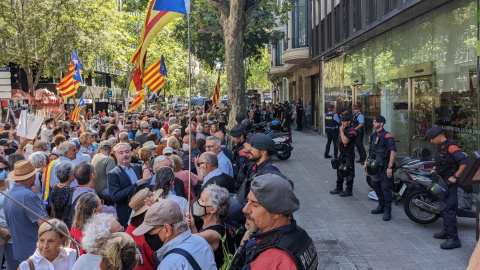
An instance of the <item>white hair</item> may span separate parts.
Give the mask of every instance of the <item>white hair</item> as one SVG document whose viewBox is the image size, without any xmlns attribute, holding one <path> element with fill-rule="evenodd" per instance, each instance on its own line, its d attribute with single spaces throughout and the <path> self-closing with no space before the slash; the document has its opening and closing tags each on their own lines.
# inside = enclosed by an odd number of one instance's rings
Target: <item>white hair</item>
<svg viewBox="0 0 480 270">
<path fill-rule="evenodd" d="M 198 127 L 197 125 L 197 131 L 198 133 L 202 133 L 203 131 L 203 126 L 199 125 Z"/>
<path fill-rule="evenodd" d="M 222 143 L 220 139 L 214 136 L 208 136 L 206 139 L 206 141 L 212 140 L 215 141 L 215 142 L 217 146 L 221 146 Z"/>
<path fill-rule="evenodd" d="M 42 168 L 46 166 L 47 165 L 45 153 L 40 151 L 38 151 L 33 153 L 29 156 L 30 163 L 31 162 L 34 166 L 36 168 Z M 3 150 L 3 147 L 2 148 Z"/>
<path fill-rule="evenodd" d="M 107 236 L 111 234 L 110 231 L 112 224 L 117 219 L 112 214 L 104 213 L 97 213 L 92 216 L 83 227 L 83 234 L 82 243 L 83 249 L 89 253 L 94 253 L 98 251 L 101 245 Z"/>
<path fill-rule="evenodd" d="M 129 143 L 119 143 L 114 147 L 114 151 L 117 152 L 117 149 L 123 146 L 128 146 L 128 149 L 131 150 L 131 147 Z"/>
<path fill-rule="evenodd" d="M 188 228 L 188 223 L 184 220 L 182 220 L 172 225 L 174 231 L 180 234 L 181 233 L 185 232 Z"/>
<path fill-rule="evenodd" d="M 157 157 L 154 161 L 154 167 L 158 166 L 158 164 L 166 160 L 170 160 L 171 164 L 172 167 L 176 166 L 175 165 L 173 160 L 169 157 L 164 155 L 161 155 Z"/>
<path fill-rule="evenodd" d="M 76 145 L 72 142 L 68 141 L 66 141 L 62 143 L 57 147 L 57 151 L 60 156 L 65 156 L 66 152 L 70 151 L 70 147 L 73 146 L 75 149 L 76 147 Z"/>
<path fill-rule="evenodd" d="M 148 122 L 146 121 L 142 121 L 140 124 L 140 128 L 143 129 L 148 129 L 150 126 Z"/>
</svg>

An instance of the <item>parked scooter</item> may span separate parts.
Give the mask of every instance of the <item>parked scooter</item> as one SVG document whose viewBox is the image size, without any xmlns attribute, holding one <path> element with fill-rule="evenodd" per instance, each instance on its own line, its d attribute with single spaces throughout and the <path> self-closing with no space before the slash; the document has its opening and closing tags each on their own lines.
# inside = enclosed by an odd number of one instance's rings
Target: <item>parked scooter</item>
<svg viewBox="0 0 480 270">
<path fill-rule="evenodd" d="M 438 175 L 424 174 L 416 174 L 412 174 L 416 180 L 409 187 L 409 192 L 404 201 L 404 210 L 406 214 L 411 220 L 420 224 L 429 224 L 434 222 L 441 216 L 441 212 L 446 206 L 443 197 L 447 190 L 449 183 Z M 470 194 L 466 192 L 460 187 L 458 187 L 457 195 L 458 197 L 457 217 L 476 218 L 476 206 Z"/>
</svg>

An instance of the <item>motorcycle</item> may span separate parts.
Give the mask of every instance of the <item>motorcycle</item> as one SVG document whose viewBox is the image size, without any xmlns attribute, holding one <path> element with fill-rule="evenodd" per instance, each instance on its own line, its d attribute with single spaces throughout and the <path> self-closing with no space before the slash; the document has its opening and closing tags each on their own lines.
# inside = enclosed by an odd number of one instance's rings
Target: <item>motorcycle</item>
<svg viewBox="0 0 480 270">
<path fill-rule="evenodd" d="M 413 221 L 420 224 L 431 224 L 441 217 L 441 212 L 445 207 L 445 203 L 442 201 L 432 201 L 432 199 L 429 195 L 428 189 L 431 188 L 432 180 L 432 175 L 423 173 L 416 175 L 412 173 L 416 181 L 409 186 L 409 192 L 404 201 L 404 210 L 407 216 Z M 476 218 L 476 205 L 472 198 L 472 196 L 459 186 L 457 193 L 458 199 L 457 217 Z M 436 176 L 438 181 L 444 181 L 440 176 Z"/>
<path fill-rule="evenodd" d="M 287 160 L 291 155 L 293 148 L 291 145 L 291 133 L 289 132 L 283 132 L 279 133 L 276 133 L 272 135 L 272 139 L 274 140 L 276 153 L 273 153 L 281 160 Z"/>
</svg>

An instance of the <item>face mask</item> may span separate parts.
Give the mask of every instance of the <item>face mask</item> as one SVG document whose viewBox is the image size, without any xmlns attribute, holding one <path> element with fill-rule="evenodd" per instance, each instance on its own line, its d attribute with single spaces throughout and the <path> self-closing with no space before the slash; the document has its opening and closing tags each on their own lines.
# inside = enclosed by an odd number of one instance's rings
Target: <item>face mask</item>
<svg viewBox="0 0 480 270">
<path fill-rule="evenodd" d="M 155 160 L 155 156 L 154 158 L 152 158 L 148 161 L 149 165 L 153 165 Z"/>
<path fill-rule="evenodd" d="M 183 149 L 184 151 L 188 151 L 189 149 L 189 144 L 184 143 L 183 145 Z"/>
<path fill-rule="evenodd" d="M 144 236 L 145 240 L 148 245 L 153 251 L 157 251 L 158 250 L 162 247 L 164 243 L 163 242 L 160 238 L 158 234 L 158 233 L 154 235 L 151 235 L 147 233 Z"/>
<path fill-rule="evenodd" d="M 206 215 L 207 213 L 207 211 L 206 207 L 208 206 L 202 206 L 196 201 L 193 205 L 193 215 L 198 216 L 196 217 L 201 217 Z"/>
<path fill-rule="evenodd" d="M 50 124 L 50 128 L 53 129 L 54 129 L 54 125 L 52 124 Z"/>
<path fill-rule="evenodd" d="M 7 170 L 2 170 L 4 171 L 0 172 L 0 180 L 5 180 L 7 178 L 8 172 Z"/>
</svg>

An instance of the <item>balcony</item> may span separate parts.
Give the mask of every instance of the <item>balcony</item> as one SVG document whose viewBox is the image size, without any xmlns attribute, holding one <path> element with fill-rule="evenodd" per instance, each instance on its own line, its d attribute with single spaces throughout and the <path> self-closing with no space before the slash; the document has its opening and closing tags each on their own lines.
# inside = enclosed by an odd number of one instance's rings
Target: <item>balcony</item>
<svg viewBox="0 0 480 270">
<path fill-rule="evenodd" d="M 304 63 L 309 60 L 309 47 L 302 47 L 300 48 L 294 48 L 286 50 L 283 54 L 283 59 L 284 63 L 291 64 L 295 65 Z"/>
</svg>

